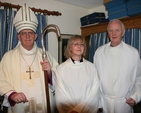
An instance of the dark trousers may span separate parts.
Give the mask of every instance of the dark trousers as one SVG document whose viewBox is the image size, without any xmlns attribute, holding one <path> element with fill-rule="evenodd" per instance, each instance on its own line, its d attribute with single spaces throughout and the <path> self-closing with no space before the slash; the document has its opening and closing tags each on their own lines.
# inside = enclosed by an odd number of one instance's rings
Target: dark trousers
<svg viewBox="0 0 141 113">
<path fill-rule="evenodd" d="M 2 105 L 4 98 L 4 96 L 0 96 L 0 113 L 8 113 L 8 108 L 3 106 Z"/>
<path fill-rule="evenodd" d="M 2 110 L 0 110 L 0 113 L 8 113 L 8 107 L 4 107 L 3 105 Z"/>
<path fill-rule="evenodd" d="M 133 107 L 134 113 L 141 113 L 141 101 L 138 103 Z"/>
</svg>

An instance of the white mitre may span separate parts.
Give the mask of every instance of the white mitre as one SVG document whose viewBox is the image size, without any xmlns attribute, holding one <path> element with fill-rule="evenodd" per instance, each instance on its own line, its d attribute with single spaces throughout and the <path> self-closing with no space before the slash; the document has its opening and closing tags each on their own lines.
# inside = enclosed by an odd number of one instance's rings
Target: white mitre
<svg viewBox="0 0 141 113">
<path fill-rule="evenodd" d="M 26 29 L 30 29 L 34 31 L 35 32 L 36 32 L 38 24 L 38 21 L 35 14 L 34 13 L 30 8 L 25 5 L 27 4 L 24 4 L 18 11 L 14 19 L 13 23 L 18 33 L 22 30 Z"/>
</svg>

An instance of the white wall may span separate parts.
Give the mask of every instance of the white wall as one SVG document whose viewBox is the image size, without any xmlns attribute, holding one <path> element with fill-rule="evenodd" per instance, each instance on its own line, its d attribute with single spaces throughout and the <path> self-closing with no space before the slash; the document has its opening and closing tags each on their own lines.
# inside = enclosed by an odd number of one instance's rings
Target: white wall
<svg viewBox="0 0 141 113">
<path fill-rule="evenodd" d="M 60 28 L 61 34 L 81 34 L 81 28 L 80 30 L 81 25 L 80 22 L 80 18 L 90 13 L 95 12 L 98 10 L 104 11 L 105 9 L 102 7 L 94 9 L 89 10 L 87 9 L 75 6 L 63 3 L 52 0 L 1 0 L 1 2 L 5 2 L 17 5 L 21 5 L 22 6 L 25 2 L 28 6 L 43 9 L 45 9 L 51 11 L 58 11 L 63 14 L 60 16 L 48 16 L 48 24 L 55 24 Z M 49 35 L 49 52 L 54 56 L 57 61 L 58 59 L 58 43 L 57 39 L 56 34 L 52 32 L 52 33 L 47 34 Z"/>
</svg>

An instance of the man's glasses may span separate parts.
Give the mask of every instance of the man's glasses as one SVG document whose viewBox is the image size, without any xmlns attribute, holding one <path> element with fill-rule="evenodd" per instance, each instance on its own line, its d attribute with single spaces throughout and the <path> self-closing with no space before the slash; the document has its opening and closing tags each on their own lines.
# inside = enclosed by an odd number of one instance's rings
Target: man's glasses
<svg viewBox="0 0 141 113">
<path fill-rule="evenodd" d="M 32 32 L 21 32 L 20 35 L 24 37 L 28 35 L 28 36 L 32 36 L 36 33 Z"/>
<path fill-rule="evenodd" d="M 122 31 L 118 29 L 115 30 L 108 30 L 108 33 L 112 34 L 113 33 L 120 33 Z"/>
</svg>

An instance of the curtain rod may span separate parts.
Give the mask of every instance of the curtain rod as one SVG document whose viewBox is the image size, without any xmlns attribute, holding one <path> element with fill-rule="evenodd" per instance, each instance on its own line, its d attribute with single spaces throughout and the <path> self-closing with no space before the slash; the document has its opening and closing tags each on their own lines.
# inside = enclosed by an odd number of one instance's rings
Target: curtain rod
<svg viewBox="0 0 141 113">
<path fill-rule="evenodd" d="M 50 11 L 43 9 L 45 10 L 41 9 L 38 9 L 33 7 L 33 8 L 30 9 L 35 13 L 35 12 L 39 13 L 43 13 L 45 15 L 50 15 L 57 16 L 61 16 L 61 13 L 57 11 Z M 0 1 L 0 6 L 4 6 L 4 8 L 12 8 L 10 9 L 14 8 L 18 10 L 19 10 L 21 6 L 20 5 L 16 5 L 9 3 L 4 2 L 4 3 Z"/>
</svg>

